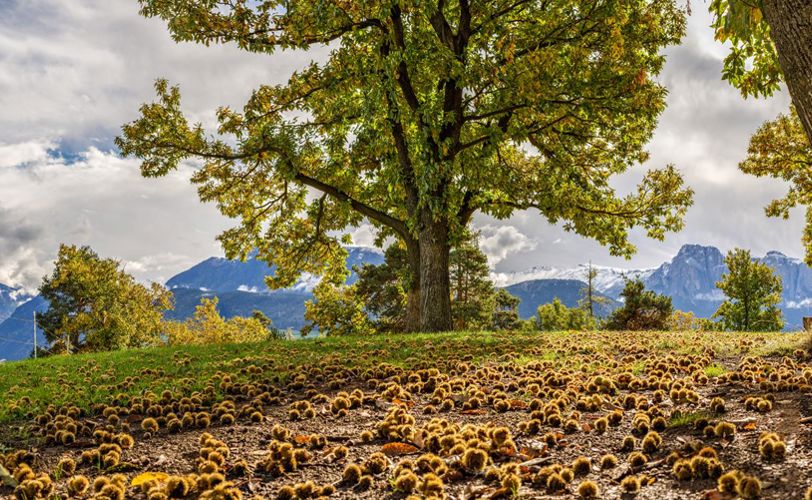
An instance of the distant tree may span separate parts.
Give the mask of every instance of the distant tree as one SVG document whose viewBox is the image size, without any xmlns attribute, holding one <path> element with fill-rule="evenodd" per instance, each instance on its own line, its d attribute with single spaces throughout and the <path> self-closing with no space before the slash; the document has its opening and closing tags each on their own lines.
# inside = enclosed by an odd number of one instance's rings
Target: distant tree
<svg viewBox="0 0 812 500">
<path fill-rule="evenodd" d="M 677 331 L 697 331 L 711 329 L 713 325 L 711 321 L 707 319 L 698 317 L 691 311 L 674 310 L 668 319 L 666 330 Z"/>
<path fill-rule="evenodd" d="M 305 315 L 306 323 L 301 332 L 303 336 L 307 335 L 316 328 L 323 336 L 337 336 L 353 334 L 370 334 L 375 333 L 374 324 L 364 310 L 364 304 L 358 294 L 356 285 L 336 285 L 324 279 L 314 289 L 314 299 L 305 303 Z"/>
<path fill-rule="evenodd" d="M 203 298 L 192 316 L 183 322 L 168 321 L 164 323 L 164 330 L 168 344 L 173 345 L 217 344 L 229 343 L 258 342 L 276 338 L 275 334 L 270 328 L 270 319 L 259 311 L 254 311 L 251 317 L 233 317 L 227 320 L 221 316 L 218 310 L 218 297 L 212 298 Z"/>
<path fill-rule="evenodd" d="M 325 57 L 293 73 L 285 83 L 260 86 L 241 109 L 220 108 L 216 135 L 189 121 L 182 111 L 180 90 L 161 80 L 156 84 L 157 102 L 143 106 L 138 120 L 125 126 L 117 144 L 124 155 L 141 158 L 144 176 L 165 176 L 189 157 L 205 162 L 193 177 L 202 199 L 216 203 L 222 213 L 241 222 L 220 237 L 228 256 L 244 256 L 258 247 L 260 259 L 277 265 L 271 286 L 291 285 L 302 271 L 332 277 L 341 273 L 345 256 L 341 246 L 349 230 L 367 219 L 379 234 L 379 242 L 392 235 L 406 246 L 413 278 L 407 297 L 419 305 L 407 307 L 409 330 L 438 331 L 452 328 L 449 252 L 477 212 L 504 219 L 516 211 L 534 209 L 544 218 L 606 245 L 614 255 L 631 255 L 635 250 L 627 235 L 635 227 L 660 240 L 668 230 L 679 230 L 693 195 L 673 166 L 648 172 L 633 193 L 618 195 L 611 179 L 648 159 L 645 149 L 665 105 L 666 90 L 657 79 L 665 60 L 664 47 L 680 42 L 686 18 L 675 0 L 539 1 L 471 1 L 407 2 L 279 0 L 140 0 L 142 16 L 162 18 L 177 42 L 230 43 L 243 50 L 267 56 L 278 51 L 329 47 Z"/>
<path fill-rule="evenodd" d="M 458 330 L 477 329 L 486 329 L 491 326 L 494 309 L 494 286 L 489 277 L 489 269 L 487 259 L 478 246 L 478 238 L 476 234 L 466 234 L 463 240 L 451 250 L 449 260 L 451 287 L 453 327 Z"/>
<path fill-rule="evenodd" d="M 384 255 L 384 261 L 381 265 L 366 264 L 355 268 L 358 278 L 355 291 L 378 332 L 400 332 L 409 330 L 407 323 L 408 314 L 407 307 L 417 305 L 417 301 L 409 301 L 407 295 L 412 288 L 409 283 L 412 278 L 409 269 L 407 251 L 403 245 L 396 243 L 386 248 Z"/>
<path fill-rule="evenodd" d="M 495 291 L 493 298 L 494 307 L 492 328 L 495 330 L 517 330 L 522 328 L 518 310 L 520 303 L 520 299 L 514 296 L 502 287 Z"/>
<path fill-rule="evenodd" d="M 623 299 L 623 306 L 612 312 L 605 325 L 608 330 L 666 330 L 668 326 L 668 321 L 672 314 L 673 310 L 671 298 L 645 289 L 643 282 L 639 280 L 627 280 L 621 295 Z"/>
<path fill-rule="evenodd" d="M 112 259 L 103 259 L 87 246 L 61 245 L 52 275 L 44 277 L 38 293 L 50 304 L 48 310 L 37 314 L 37 321 L 50 345 L 50 353 L 71 353 L 87 351 L 99 351 L 140 347 L 157 344 L 161 339 L 163 313 L 173 307 L 171 293 L 162 286 L 154 283 L 148 287 L 137 283 L 133 277 L 125 272 L 120 262 Z"/>
<path fill-rule="evenodd" d="M 594 311 L 596 307 L 602 306 L 608 304 L 610 301 L 608 297 L 600 295 L 596 292 L 594 283 L 598 273 L 597 269 L 593 267 L 591 261 L 590 261 L 588 265 L 586 276 L 586 285 L 580 290 L 581 298 L 578 305 L 588 312 L 590 318 L 594 318 L 595 314 Z"/>
<path fill-rule="evenodd" d="M 556 297 L 553 302 L 539 306 L 537 310 L 536 326 L 539 331 L 582 330 L 594 327 L 594 322 L 583 308 L 570 308 L 565 305 Z"/>
<path fill-rule="evenodd" d="M 274 327 L 271 319 L 263 312 L 256 309 L 252 311 L 251 318 L 259 322 L 269 333 L 269 338 L 279 339 L 284 338 L 284 333 L 278 329 Z"/>
<path fill-rule="evenodd" d="M 735 249 L 728 252 L 725 261 L 728 271 L 715 285 L 728 296 L 716 312 L 713 318 L 719 318 L 721 327 L 726 330 L 741 331 L 777 331 L 783 328 L 782 312 L 777 306 L 781 299 L 782 282 L 780 277 L 766 264 L 752 260 L 749 250 Z"/>
</svg>

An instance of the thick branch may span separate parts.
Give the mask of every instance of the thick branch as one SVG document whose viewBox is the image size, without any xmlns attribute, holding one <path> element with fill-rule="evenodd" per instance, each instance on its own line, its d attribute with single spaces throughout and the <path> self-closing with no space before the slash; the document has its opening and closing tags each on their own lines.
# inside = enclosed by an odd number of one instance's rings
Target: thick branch
<svg viewBox="0 0 812 500">
<path fill-rule="evenodd" d="M 405 223 L 380 210 L 374 208 L 352 197 L 334 186 L 325 183 L 317 179 L 308 176 L 302 173 L 297 173 L 294 178 L 303 184 L 329 195 L 338 200 L 349 203 L 352 208 L 367 217 L 391 228 L 406 240 L 409 236 L 408 228 Z"/>
</svg>

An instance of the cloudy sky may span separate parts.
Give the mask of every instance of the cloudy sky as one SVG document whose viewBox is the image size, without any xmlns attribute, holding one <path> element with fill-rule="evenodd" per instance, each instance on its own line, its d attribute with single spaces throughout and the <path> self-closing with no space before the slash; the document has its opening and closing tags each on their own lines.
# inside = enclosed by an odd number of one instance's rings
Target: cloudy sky
<svg viewBox="0 0 812 500">
<path fill-rule="evenodd" d="M 137 162 L 118 157 L 112 142 L 122 124 L 135 118 L 139 104 L 153 100 L 153 79 L 163 77 L 182 86 L 185 107 L 192 118 L 206 124 L 214 122 L 214 109 L 220 105 L 241 106 L 252 89 L 262 83 L 281 82 L 312 55 L 286 52 L 270 57 L 242 53 L 232 46 L 204 47 L 172 42 L 161 20 L 139 18 L 136 0 L 0 0 L 0 283 L 34 288 L 48 269 L 60 242 L 90 245 L 102 255 L 120 258 L 139 279 L 163 280 L 206 257 L 223 254 L 214 237 L 230 224 L 212 206 L 199 203 L 187 169 L 160 180 L 141 179 Z M 705 3 L 692 1 L 693 13 L 683 45 L 668 49 L 668 62 L 660 79 L 670 90 L 668 105 L 651 146 L 651 167 L 674 163 L 697 193 L 683 232 L 656 243 L 634 233 L 639 252 L 630 262 L 610 257 L 605 248 L 544 222 L 535 212 L 521 213 L 504 222 L 479 217 L 474 222 L 482 232 L 482 246 L 498 271 L 522 270 L 536 265 L 572 266 L 591 259 L 595 263 L 637 268 L 655 266 L 668 259 L 685 243 L 716 245 L 724 251 L 738 245 L 760 255 L 773 248 L 800 257 L 800 214 L 787 221 L 765 218 L 762 207 L 786 188 L 779 183 L 745 176 L 735 167 L 746 151 L 747 140 L 760 123 L 789 108 L 786 94 L 767 100 L 746 100 L 719 78 L 724 48 L 714 42 Z M 618 180 L 619 186 L 633 184 L 643 173 L 643 166 Z M 361 227 L 355 234 L 356 243 L 369 244 L 370 232 Z"/>
</svg>

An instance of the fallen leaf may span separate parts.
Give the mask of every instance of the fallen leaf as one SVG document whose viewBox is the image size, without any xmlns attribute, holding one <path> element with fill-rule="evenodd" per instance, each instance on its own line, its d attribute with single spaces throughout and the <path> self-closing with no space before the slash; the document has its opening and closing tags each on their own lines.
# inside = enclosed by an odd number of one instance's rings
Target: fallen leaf
<svg viewBox="0 0 812 500">
<path fill-rule="evenodd" d="M 528 467 L 544 465 L 552 461 L 552 457 L 542 457 L 523 462 L 518 465 L 521 467 Z"/>
<path fill-rule="evenodd" d="M 718 490 L 714 489 L 710 489 L 712 490 L 707 490 L 702 493 L 702 497 L 700 497 L 704 500 L 720 500 L 723 498 L 721 493 Z"/>
<path fill-rule="evenodd" d="M 473 409 L 463 410 L 459 413 L 461 414 L 466 415 L 483 415 L 487 414 L 487 410 L 485 409 L 480 408 L 478 409 Z"/>
<path fill-rule="evenodd" d="M 0 464 L 0 479 L 2 482 L 2 484 L 11 488 L 16 488 L 18 482 L 14 478 L 9 472 L 8 470 L 4 468 L 2 464 Z"/>
<path fill-rule="evenodd" d="M 147 472 L 139 475 L 132 479 L 131 486 L 137 487 L 149 482 L 156 481 L 160 482 L 164 482 L 169 478 L 168 474 L 160 472 Z"/>
<path fill-rule="evenodd" d="M 511 410 L 524 409 L 528 408 L 528 404 L 524 401 L 516 399 L 514 399 L 509 401 L 509 406 Z"/>
<path fill-rule="evenodd" d="M 295 436 L 294 437 L 294 441 L 298 444 L 305 444 L 309 443 L 310 439 L 310 437 L 306 435 L 297 435 Z"/>
<path fill-rule="evenodd" d="M 525 446 L 520 449 L 519 453 L 524 456 L 530 459 L 536 458 L 545 454 L 546 449 L 541 449 L 529 447 Z"/>
<path fill-rule="evenodd" d="M 407 443 L 397 442 L 392 443 L 388 443 L 382 446 L 382 452 L 386 455 L 391 457 L 396 456 L 406 455 L 416 453 L 420 450 L 417 447 Z"/>
</svg>

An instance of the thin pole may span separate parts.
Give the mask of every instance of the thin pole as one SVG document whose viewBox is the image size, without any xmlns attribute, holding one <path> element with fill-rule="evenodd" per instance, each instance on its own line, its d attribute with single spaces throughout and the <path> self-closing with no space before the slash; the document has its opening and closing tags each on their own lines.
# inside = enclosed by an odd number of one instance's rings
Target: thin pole
<svg viewBox="0 0 812 500">
<path fill-rule="evenodd" d="M 33 325 L 34 323 L 33 332 L 34 357 L 36 360 L 37 356 L 37 318 L 36 311 L 34 311 L 33 316 Z"/>
</svg>

